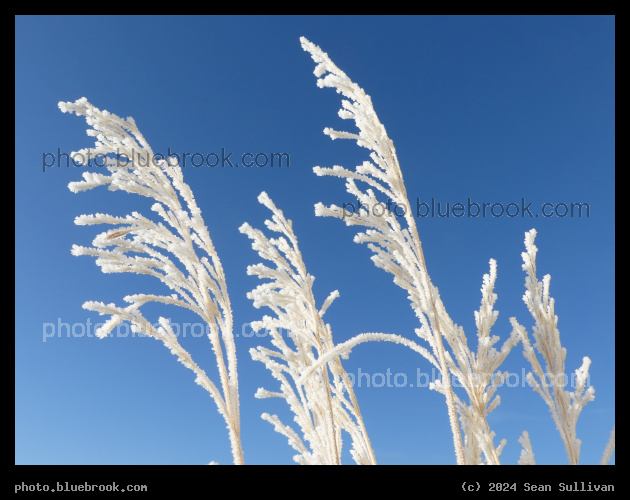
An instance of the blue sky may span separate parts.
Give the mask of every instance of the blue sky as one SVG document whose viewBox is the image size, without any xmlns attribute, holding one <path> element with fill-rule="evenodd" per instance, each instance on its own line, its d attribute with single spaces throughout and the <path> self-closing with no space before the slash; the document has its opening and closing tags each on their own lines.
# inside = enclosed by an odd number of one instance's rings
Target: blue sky
<svg viewBox="0 0 630 500">
<path fill-rule="evenodd" d="M 325 316 L 338 343 L 367 330 L 414 336 L 415 318 L 403 291 L 371 263 L 369 249 L 351 242 L 355 231 L 337 220 L 314 217 L 314 203 L 350 203 L 341 179 L 315 177 L 312 166 L 356 165 L 368 156 L 351 141 L 332 141 L 321 132 L 326 127 L 354 131 L 353 124 L 336 116 L 341 102 L 334 90 L 316 88 L 313 61 L 300 47 L 299 36 L 306 36 L 367 92 L 396 147 L 411 202 L 529 204 L 534 215 L 544 204 L 589 203 L 590 217 L 417 217 L 429 271 L 449 312 L 475 345 L 474 310 L 479 309 L 481 280 L 491 258 L 498 260 L 497 305 L 500 315 L 492 333 L 506 339 L 512 315 L 531 332 L 532 320 L 522 300 L 525 276 L 521 268 L 524 232 L 536 228 L 539 278 L 549 273 L 569 373 L 589 355 L 596 400 L 585 407 L 577 427 L 582 443 L 581 464 L 598 463 L 614 422 L 615 358 L 614 17 L 475 17 L 34 17 L 16 17 L 15 70 L 15 464 L 195 464 L 231 462 L 227 433 L 212 401 L 161 343 L 149 338 L 93 338 L 93 325 L 102 318 L 80 307 L 87 300 L 121 303 L 127 293 L 164 292 L 160 284 L 136 275 L 103 275 L 90 257 L 71 257 L 71 244 L 89 244 L 96 232 L 72 223 L 77 215 L 100 212 L 123 215 L 135 210 L 150 215 L 147 200 L 101 189 L 73 195 L 66 185 L 81 178 L 82 168 L 42 167 L 45 153 L 71 152 L 92 145 L 84 119 L 60 113 L 56 103 L 86 97 L 95 107 L 133 118 L 155 152 L 202 153 L 289 153 L 291 167 L 186 167 L 184 176 L 194 193 L 225 269 L 234 313 L 239 371 L 243 447 L 247 464 L 292 463 L 293 449 L 259 414 L 276 413 L 289 424 L 285 401 L 253 398 L 257 387 L 276 390 L 276 380 L 247 353 L 252 346 L 269 344 L 269 338 L 251 336 L 244 325 L 262 316 L 245 296 L 259 281 L 246 275 L 246 267 L 261 260 L 237 228 L 245 221 L 260 228 L 268 214 L 255 198 L 264 189 L 292 222 L 320 304 L 336 288 L 342 294 Z M 455 464 L 443 396 L 416 383 L 431 369 L 425 360 L 399 346 L 379 343 L 358 346 L 343 366 L 358 379 L 355 390 L 379 464 Z M 566 454 L 544 401 L 521 381 L 528 366 L 518 345 L 503 364 L 520 382 L 498 390 L 503 402 L 488 419 L 499 440 L 507 438 L 502 463 L 515 464 L 520 454 L 519 435 L 527 429 L 539 464 L 566 464 Z M 207 339 L 192 332 L 181 342 L 210 374 L 215 367 Z M 164 315 L 182 323 L 197 321 L 177 311 L 147 308 L 147 317 Z"/>
</svg>

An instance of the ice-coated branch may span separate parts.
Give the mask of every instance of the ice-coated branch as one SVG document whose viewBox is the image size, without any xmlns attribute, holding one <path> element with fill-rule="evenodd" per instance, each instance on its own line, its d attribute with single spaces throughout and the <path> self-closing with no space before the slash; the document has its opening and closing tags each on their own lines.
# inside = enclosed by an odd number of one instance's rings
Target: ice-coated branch
<svg viewBox="0 0 630 500">
<path fill-rule="evenodd" d="M 516 342 L 516 335 L 511 336 L 497 353 L 492 347 L 499 339 L 488 334 L 497 317 L 493 307 L 495 296 L 491 293 L 494 279 L 486 275 L 484 283 L 482 309 L 476 315 L 478 330 L 479 347 L 476 355 L 469 350 L 463 330 L 455 324 L 447 313 L 436 288 L 430 280 L 416 224 L 412 212 L 394 145 L 374 110 L 370 96 L 337 67 L 319 47 L 302 37 L 301 44 L 317 64 L 314 73 L 319 87 L 332 87 L 343 96 L 339 117 L 354 120 L 358 134 L 325 128 L 324 133 L 333 139 L 342 138 L 356 140 L 358 145 L 369 150 L 370 161 L 365 161 L 352 170 L 336 165 L 331 168 L 314 167 L 316 175 L 340 177 L 346 180 L 346 191 L 356 199 L 358 207 L 366 207 L 349 214 L 337 205 L 326 206 L 320 203 L 315 206 L 315 215 L 341 218 L 348 226 L 359 226 L 364 230 L 353 237 L 356 243 L 366 243 L 373 253 L 372 260 L 376 266 L 393 275 L 393 281 L 407 292 L 412 308 L 420 323 L 420 327 L 415 333 L 430 345 L 431 357 L 421 354 L 437 364 L 442 378 L 432 388 L 444 393 L 458 464 L 479 463 L 481 458 L 473 460 L 465 448 L 457 419 L 459 411 L 468 450 L 480 445 L 486 457 L 485 463 L 497 464 L 500 447 L 496 448 L 492 442 L 493 433 L 488 428 L 486 416 L 499 402 L 498 397 L 490 401 L 496 387 L 489 380 Z M 469 397 L 470 404 L 465 404 L 454 394 L 450 377 L 451 373 L 459 378 Z M 491 274 L 496 277 L 496 264 L 492 264 Z M 445 348 L 444 339 L 452 352 L 452 356 Z M 387 205 L 378 197 L 387 197 Z"/>
<path fill-rule="evenodd" d="M 482 298 L 480 309 L 474 313 L 477 330 L 477 352 L 471 352 L 468 346 L 466 337 L 461 327 L 445 330 L 448 344 L 451 348 L 455 359 L 447 352 L 447 356 L 450 370 L 464 388 L 469 398 L 468 405 L 455 396 L 457 406 L 465 436 L 466 464 L 484 463 L 498 465 L 500 452 L 505 443 L 495 447 L 494 442 L 494 433 L 490 430 L 486 416 L 500 404 L 500 396 L 494 396 L 497 388 L 505 379 L 507 372 L 500 372 L 499 368 L 511 350 L 520 340 L 514 331 L 497 351 L 493 346 L 501 339 L 490 334 L 499 314 L 494 308 L 497 298 L 494 291 L 497 275 L 496 260 L 490 259 L 490 273 L 483 275 Z M 485 460 L 479 458 L 479 451 L 483 452 Z M 442 387 L 436 387 L 439 391 Z"/>
<path fill-rule="evenodd" d="M 518 440 L 521 444 L 523 448 L 520 456 L 518 464 L 521 465 L 535 465 L 534 455 L 528 433 L 527 431 L 523 431 L 522 435 Z"/>
<path fill-rule="evenodd" d="M 287 437 L 289 443 L 298 453 L 293 459 L 300 464 L 341 464 L 342 431 L 348 432 L 352 441 L 351 455 L 357 464 L 376 464 L 375 459 L 350 379 L 343 368 L 333 341 L 330 325 L 324 323 L 322 315 L 339 293 L 332 292 L 319 310 L 316 306 L 312 288 L 314 277 L 308 274 L 291 223 L 275 205 L 264 191 L 257 200 L 272 212 L 272 219 L 264 221 L 268 229 L 281 235 L 277 238 L 269 238 L 262 232 L 244 223 L 239 230 L 252 240 L 252 248 L 274 267 L 259 264 L 248 267 L 247 273 L 265 281 L 248 294 L 255 307 L 268 307 L 274 314 L 251 324 L 255 331 L 264 328 L 270 332 L 274 350 L 261 346 L 250 350 L 253 359 L 263 362 L 280 384 L 280 392 L 271 392 L 260 388 L 256 394 L 258 398 L 279 397 L 286 400 L 302 433 L 302 437 L 291 427 L 282 423 L 276 415 L 263 414 L 263 418 L 273 424 L 276 431 Z"/>
<path fill-rule="evenodd" d="M 426 357 L 435 367 L 439 369 L 438 363 L 427 350 L 413 341 L 399 335 L 372 332 L 359 334 L 327 351 L 324 355 L 320 356 L 315 363 L 308 367 L 301 375 L 299 382 L 301 383 L 323 364 L 335 357 L 340 356 L 345 359 L 347 358 L 354 347 L 365 342 L 382 341 L 391 342 L 406 346 Z"/>
<path fill-rule="evenodd" d="M 610 435 L 609 440 L 600 461 L 600 465 L 608 465 L 610 459 L 615 448 L 615 428 L 614 425 Z"/>
<path fill-rule="evenodd" d="M 524 234 L 526 251 L 522 253 L 523 263 L 522 267 L 526 274 L 524 301 L 535 322 L 533 328 L 534 345 L 532 346 L 526 329 L 517 322 L 515 318 L 510 318 L 514 331 L 522 339 L 525 358 L 529 361 L 533 372 L 527 373 L 527 380 L 534 390 L 539 393 L 549 407 L 553 419 L 560 434 L 567 452 L 570 464 L 577 465 L 579 460 L 581 442 L 576 435 L 577 420 L 584 406 L 590 401 L 594 400 L 595 389 L 587 384 L 589 376 L 588 370 L 591 362 L 588 357 L 584 357 L 582 366 L 576 370 L 573 379 L 575 383 L 574 391 L 564 390 L 568 380 L 565 370 L 566 349 L 561 344 L 559 331 L 557 327 L 558 318 L 555 314 L 555 300 L 549 295 L 550 275 L 545 275 L 542 281 L 538 281 L 536 274 L 536 255 L 538 250 L 534 243 L 537 231 L 533 229 Z M 545 368 L 541 365 L 536 352 L 543 357 Z"/>
<path fill-rule="evenodd" d="M 156 221 L 136 212 L 122 217 L 105 214 L 81 215 L 74 220 L 77 225 L 105 224 L 111 227 L 95 237 L 91 247 L 73 245 L 72 255 L 93 255 L 104 273 L 130 272 L 155 276 L 172 291 L 171 295 L 135 294 L 124 298 L 130 305 L 125 308 L 93 301 L 84 303 L 84 308 L 111 316 L 96 334 L 102 338 L 123 321 L 129 321 L 133 328 L 162 341 L 181 362 L 196 374 L 196 381 L 210 393 L 227 424 L 235 464 L 243 463 L 241 443 L 236 353 L 232 330 L 233 318 L 223 268 L 190 188 L 183 180 L 182 169 L 171 159 L 157 158 L 131 118 L 124 119 L 90 104 L 85 97 L 73 102 L 59 102 L 59 109 L 85 117 L 90 128 L 87 134 L 96 138 L 95 146 L 72 153 L 73 159 L 84 166 L 100 155 L 103 173 L 83 172 L 83 181 L 69 183 L 69 189 L 74 192 L 84 191 L 99 186 L 141 195 L 156 200 L 150 209 L 157 214 Z M 159 327 L 155 328 L 140 314 L 139 307 L 151 302 L 179 306 L 198 314 L 208 325 L 210 342 L 218 364 L 221 391 L 207 376 L 180 345 L 167 320 L 159 318 Z"/>
</svg>

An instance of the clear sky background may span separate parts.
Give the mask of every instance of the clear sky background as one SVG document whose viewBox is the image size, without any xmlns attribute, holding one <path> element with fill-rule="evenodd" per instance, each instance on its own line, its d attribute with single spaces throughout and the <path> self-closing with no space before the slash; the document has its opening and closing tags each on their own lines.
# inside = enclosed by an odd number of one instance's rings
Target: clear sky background
<svg viewBox="0 0 630 500">
<path fill-rule="evenodd" d="M 370 250 L 351 241 L 356 231 L 333 219 L 315 217 L 313 204 L 350 202 L 341 179 L 316 177 L 311 167 L 341 165 L 351 168 L 367 158 L 367 151 L 350 141 L 332 141 L 321 132 L 326 127 L 354 131 L 354 124 L 337 116 L 341 97 L 331 89 L 317 89 L 313 61 L 299 46 L 300 35 L 319 45 L 368 94 L 397 149 L 410 201 L 453 203 L 530 203 L 534 215 L 543 204 L 589 203 L 590 217 L 417 217 L 429 271 L 453 320 L 463 326 L 475 347 L 474 311 L 479 308 L 482 279 L 491 257 L 498 261 L 497 305 L 500 315 L 492 333 L 506 339 L 512 315 L 531 332 L 532 320 L 522 300 L 525 276 L 520 264 L 525 230 L 537 228 L 539 278 L 549 273 L 569 373 L 589 355 L 596 399 L 583 410 L 578 425 L 583 464 L 598 463 L 614 423 L 615 400 L 614 159 L 615 48 L 614 17 L 291 17 L 16 17 L 15 68 L 15 463 L 20 464 L 178 464 L 231 463 L 227 431 L 210 398 L 161 343 L 149 338 L 94 338 L 94 324 L 104 319 L 80 307 L 87 299 L 122 304 L 124 295 L 141 292 L 164 293 L 160 284 L 136 275 L 103 275 L 90 257 L 72 257 L 71 244 L 89 245 L 96 231 L 72 224 L 77 215 L 100 212 L 123 215 L 135 210 L 150 216 L 147 199 L 100 189 L 73 195 L 67 188 L 85 169 L 61 167 L 42 168 L 44 153 L 72 152 L 92 145 L 84 118 L 61 113 L 56 104 L 86 96 L 93 105 L 121 116 L 132 116 L 155 152 L 200 153 L 289 153 L 290 167 L 185 168 L 184 179 L 192 188 L 225 269 L 234 312 L 245 462 L 251 464 L 291 464 L 294 451 L 259 414 L 276 413 L 287 423 L 292 422 L 283 399 L 254 399 L 257 387 L 276 390 L 277 382 L 261 363 L 250 360 L 249 348 L 270 343 L 241 327 L 263 316 L 245 296 L 260 281 L 245 274 L 247 266 L 261 261 L 238 228 L 244 221 L 261 228 L 268 212 L 255 198 L 264 189 L 292 221 L 320 304 L 336 288 L 342 294 L 326 314 L 337 343 L 369 330 L 415 337 L 416 320 L 403 291 L 370 262 Z M 343 366 L 358 379 L 354 387 L 379 464 L 451 464 L 455 459 L 443 395 L 418 385 L 418 373 L 432 375 L 428 361 L 398 345 L 377 343 L 358 346 Z M 501 456 L 503 463 L 516 464 L 520 453 L 519 436 L 527 429 L 539 464 L 566 464 L 566 453 L 544 401 L 522 382 L 528 367 L 519 344 L 501 367 L 513 373 L 512 386 L 498 389 L 503 402 L 488 418 L 498 438 L 508 441 Z M 181 340 L 209 375 L 216 372 L 208 340 L 196 331 Z M 146 315 L 193 323 L 198 320 L 171 309 L 147 308 Z"/>
</svg>

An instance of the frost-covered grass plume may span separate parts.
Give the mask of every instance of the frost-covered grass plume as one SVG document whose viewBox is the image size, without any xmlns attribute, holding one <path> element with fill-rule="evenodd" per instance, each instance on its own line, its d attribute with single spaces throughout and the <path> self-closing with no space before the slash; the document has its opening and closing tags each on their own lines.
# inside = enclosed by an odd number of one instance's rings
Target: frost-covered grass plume
<svg viewBox="0 0 630 500">
<path fill-rule="evenodd" d="M 335 290 L 319 305 L 313 292 L 314 277 L 308 273 L 293 225 L 264 191 L 257 200 L 272 213 L 265 222 L 267 233 L 245 222 L 240 228 L 264 262 L 248 266 L 247 273 L 263 280 L 247 297 L 266 312 L 252 327 L 270 332 L 271 344 L 250 348 L 251 359 L 264 363 L 272 377 L 255 393 L 255 398 L 283 400 L 293 414 L 293 423 L 282 422 L 277 415 L 264 411 L 261 417 L 271 423 L 295 451 L 294 460 L 301 464 L 340 464 L 345 439 L 349 439 L 351 456 L 357 464 L 377 464 L 378 450 L 373 449 L 354 389 L 341 361 L 359 353 L 353 349 L 364 342 L 393 342 L 420 355 L 419 363 L 429 363 L 441 376 L 429 387 L 443 395 L 456 463 L 499 465 L 506 440 L 497 437 L 488 422 L 488 415 L 502 402 L 498 390 L 507 375 L 500 367 L 511 351 L 520 345 L 531 370 L 526 379 L 546 403 L 564 444 L 570 464 L 579 464 L 581 442 L 576 431 L 578 418 L 585 405 L 594 399 L 594 389 L 587 385 L 591 360 L 586 356 L 574 375 L 576 383 L 573 391 L 543 381 L 566 379 L 566 350 L 562 345 L 550 289 L 550 276 L 537 280 L 535 230 L 526 233 L 522 267 L 526 274 L 524 301 L 534 321 L 531 335 L 515 318 L 511 318 L 512 330 L 503 340 L 491 332 L 499 314 L 496 308 L 497 262 L 490 258 L 488 273 L 482 277 L 480 308 L 474 312 L 476 330 L 474 338 L 451 318 L 430 275 L 394 145 L 373 108 L 370 96 L 333 63 L 326 53 L 305 38 L 299 40 L 314 61 L 318 87 L 333 87 L 342 97 L 339 117 L 354 122 L 356 132 L 323 129 L 333 139 L 350 139 L 369 151 L 368 159 L 352 169 L 339 166 L 313 168 L 316 175 L 344 178 L 346 191 L 367 208 L 391 199 L 380 215 L 365 209 L 348 216 L 340 206 L 316 204 L 315 215 L 336 218 L 360 229 L 353 239 L 371 249 L 373 263 L 391 275 L 395 284 L 405 290 L 418 323 L 414 334 L 364 332 L 338 344 L 334 343 L 332 326 L 322 319 L 339 292 Z M 157 158 L 131 118 L 124 119 L 96 108 L 85 99 L 59 103 L 60 110 L 85 117 L 96 145 L 72 154 L 75 161 L 86 163 L 97 155 L 106 158 L 104 173 L 85 172 L 81 181 L 69 183 L 70 191 L 79 192 L 102 186 L 153 199 L 151 218 L 134 211 L 124 217 L 98 213 L 76 217 L 76 225 L 103 225 L 106 229 L 95 237 L 91 246 L 72 246 L 72 255 L 92 255 L 104 273 L 129 272 L 153 276 L 169 289 L 171 294 L 136 293 L 123 297 L 126 306 L 88 300 L 82 307 L 109 317 L 96 334 L 103 339 L 121 322 L 130 322 L 133 332 L 142 332 L 162 342 L 195 376 L 195 382 L 209 392 L 227 426 L 234 464 L 243 464 L 236 347 L 233 334 L 233 316 L 225 273 L 199 208 L 177 162 Z M 157 323 L 145 319 L 141 309 L 147 303 L 184 308 L 200 317 L 208 326 L 208 340 L 218 367 L 218 380 L 211 380 L 180 344 L 169 321 L 161 316 Z M 522 448 L 519 464 L 532 465 L 536 463 L 528 431 L 524 429 L 519 440 Z M 600 463 L 607 464 L 615 448 L 614 427 Z M 121 166 L 120 154 L 128 160 Z"/>
</svg>

